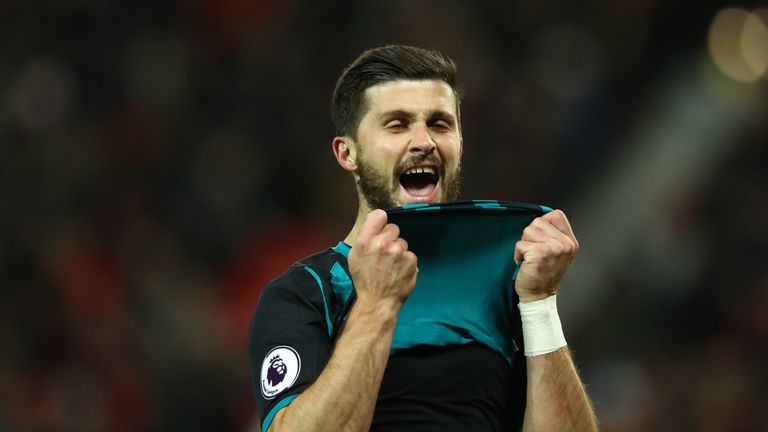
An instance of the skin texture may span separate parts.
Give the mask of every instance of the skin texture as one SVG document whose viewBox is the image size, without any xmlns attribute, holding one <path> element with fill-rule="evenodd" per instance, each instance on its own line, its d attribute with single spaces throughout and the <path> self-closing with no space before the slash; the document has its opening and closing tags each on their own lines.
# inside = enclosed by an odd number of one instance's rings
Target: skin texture
<svg viewBox="0 0 768 432">
<path fill-rule="evenodd" d="M 352 246 L 348 261 L 357 296 L 328 364 L 315 383 L 275 416 L 269 431 L 367 431 L 370 426 L 379 389 L 387 362 L 399 310 L 412 291 L 418 274 L 417 257 L 410 251 L 395 225 L 387 223 L 386 212 L 372 209 L 357 181 L 359 205 L 356 221 L 345 241 Z M 366 92 L 369 108 L 361 120 L 356 137 L 335 137 L 332 146 L 339 165 L 359 179 L 361 165 L 374 174 L 380 196 L 375 201 L 398 205 L 422 202 L 438 202 L 452 197 L 445 180 L 453 176 L 458 181 L 463 143 L 459 128 L 454 93 L 445 82 L 432 80 L 400 80 L 368 88 Z M 593 412 L 567 347 L 548 354 L 527 358 L 527 405 L 523 430 L 528 431 L 590 431 L 598 429 Z M 579 247 L 565 214 L 557 210 L 536 219 L 525 230 L 515 249 L 515 260 L 522 261 L 515 288 L 522 302 L 536 301 L 556 293 L 565 272 Z M 433 195 L 427 198 L 412 197 L 399 185 L 399 175 L 408 167 L 430 165 L 439 170 L 441 179 Z"/>
<path fill-rule="evenodd" d="M 569 350 L 565 347 L 549 354 L 527 357 L 527 404 L 522 431 L 597 431 L 597 421 L 591 405 L 578 375 Z M 522 262 L 516 281 L 515 289 L 522 303 L 541 300 L 555 294 L 570 263 L 579 249 L 579 244 L 564 213 L 558 209 L 535 219 L 525 230 L 515 249 L 515 261 Z"/>
<path fill-rule="evenodd" d="M 423 202 L 438 202 L 446 200 L 445 179 L 449 177 L 458 177 L 463 144 L 456 111 L 455 96 L 449 85 L 441 81 L 427 80 L 400 80 L 372 87 L 366 90 L 369 106 L 358 127 L 357 138 L 347 137 L 335 137 L 332 144 L 335 156 L 341 167 L 356 176 L 360 167 L 358 161 L 363 158 L 366 165 L 384 178 L 383 183 L 389 186 L 389 196 L 391 204 L 398 205 Z M 442 172 L 435 196 L 428 200 L 411 197 L 399 185 L 399 174 L 411 166 L 433 165 Z M 359 204 L 356 222 L 346 241 L 351 245 L 364 218 L 372 209 L 358 187 Z"/>
</svg>

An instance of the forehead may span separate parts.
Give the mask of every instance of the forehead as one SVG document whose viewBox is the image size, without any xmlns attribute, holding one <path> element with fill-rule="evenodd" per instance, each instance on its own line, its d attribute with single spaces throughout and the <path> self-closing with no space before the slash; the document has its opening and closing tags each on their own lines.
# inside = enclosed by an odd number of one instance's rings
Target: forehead
<svg viewBox="0 0 768 432">
<path fill-rule="evenodd" d="M 400 110 L 416 112 L 440 110 L 456 115 L 456 101 L 454 91 L 446 82 L 439 80 L 397 80 L 370 87 L 364 92 L 368 103 L 368 113 L 373 115 L 396 110 Z"/>
</svg>

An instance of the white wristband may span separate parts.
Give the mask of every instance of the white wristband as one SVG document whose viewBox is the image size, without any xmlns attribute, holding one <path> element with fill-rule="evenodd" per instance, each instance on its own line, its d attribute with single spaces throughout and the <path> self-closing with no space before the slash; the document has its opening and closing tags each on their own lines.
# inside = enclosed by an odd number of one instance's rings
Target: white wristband
<svg viewBox="0 0 768 432">
<path fill-rule="evenodd" d="M 567 345 L 563 332 L 556 305 L 556 294 L 544 299 L 528 303 L 519 303 L 518 306 L 520 310 L 525 351 L 525 356 L 537 356 L 553 352 Z"/>
</svg>

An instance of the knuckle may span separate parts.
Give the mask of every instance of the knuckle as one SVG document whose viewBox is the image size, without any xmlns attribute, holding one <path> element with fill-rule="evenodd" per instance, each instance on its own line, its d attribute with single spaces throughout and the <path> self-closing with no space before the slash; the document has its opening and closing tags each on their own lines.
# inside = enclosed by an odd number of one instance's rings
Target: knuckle
<svg viewBox="0 0 768 432">
<path fill-rule="evenodd" d="M 395 225 L 389 224 L 385 226 L 385 227 L 382 231 L 382 233 L 385 233 L 388 237 L 392 238 L 396 238 L 399 234 L 399 230 Z"/>
<path fill-rule="evenodd" d="M 357 246 L 363 249 L 366 249 L 370 247 L 370 240 L 371 239 L 358 237 L 356 246 Z"/>
<path fill-rule="evenodd" d="M 391 244 L 390 242 L 389 250 L 392 254 L 397 255 L 402 254 L 404 251 L 401 244 L 398 242 L 392 242 Z"/>
<path fill-rule="evenodd" d="M 416 255 L 411 251 L 407 251 L 406 254 L 406 259 L 411 263 L 414 265 L 416 265 L 418 261 L 418 259 Z"/>
<path fill-rule="evenodd" d="M 555 257 L 563 255 L 565 251 L 565 247 L 561 244 L 559 242 L 551 241 L 552 242 L 547 242 L 547 247 L 546 254 L 551 256 L 555 256 Z"/>
<path fill-rule="evenodd" d="M 386 242 L 380 237 L 376 237 L 375 239 L 371 241 L 371 243 L 370 248 L 375 251 L 381 252 L 385 251 L 386 247 Z"/>
</svg>

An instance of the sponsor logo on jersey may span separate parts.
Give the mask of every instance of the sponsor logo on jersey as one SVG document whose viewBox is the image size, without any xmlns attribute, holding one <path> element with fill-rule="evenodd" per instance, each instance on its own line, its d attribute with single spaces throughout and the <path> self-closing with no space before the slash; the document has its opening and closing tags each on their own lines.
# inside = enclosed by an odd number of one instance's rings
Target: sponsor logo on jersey
<svg viewBox="0 0 768 432">
<path fill-rule="evenodd" d="M 292 348 L 288 346 L 278 346 L 270 350 L 265 357 L 262 364 L 261 375 L 261 388 L 262 394 L 265 399 L 272 399 L 279 394 L 293 385 L 298 377 L 300 371 L 301 363 L 298 353 Z"/>
</svg>

